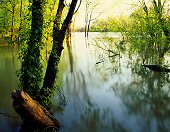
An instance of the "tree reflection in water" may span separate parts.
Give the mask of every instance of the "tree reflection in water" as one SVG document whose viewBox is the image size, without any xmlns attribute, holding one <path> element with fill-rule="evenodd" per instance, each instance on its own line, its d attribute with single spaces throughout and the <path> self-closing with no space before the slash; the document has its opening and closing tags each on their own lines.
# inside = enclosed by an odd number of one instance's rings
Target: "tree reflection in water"
<svg viewBox="0 0 170 132">
<path fill-rule="evenodd" d="M 157 131 L 166 131 L 170 130 L 170 109 L 169 105 L 170 99 L 170 77 L 168 73 L 153 72 L 153 71 L 148 70 L 141 66 L 139 66 L 132 69 L 132 74 L 133 72 L 134 79 L 130 85 L 121 88 L 125 90 L 120 91 L 122 92 L 120 96 L 125 104 L 128 108 L 129 109 L 129 113 L 133 114 L 137 114 L 144 117 L 148 123 L 153 119 L 156 121 L 157 127 Z M 148 128 L 148 127 L 149 126 L 145 127 Z"/>
<path fill-rule="evenodd" d="M 121 53 L 120 57 L 108 58 L 102 63 L 96 64 L 101 58 L 99 57 L 106 57 L 103 51 L 98 50 L 89 44 L 89 48 L 83 41 L 80 35 L 81 42 L 85 45 L 80 45 L 84 52 L 77 52 L 80 40 L 74 44 L 73 44 L 72 48 L 68 47 L 67 54 L 73 57 L 66 57 L 70 59 L 65 63 L 70 65 L 69 69 L 64 75 L 64 86 L 63 90 L 65 95 L 67 99 L 67 103 L 63 109 L 61 118 L 63 126 L 60 130 L 62 132 L 104 132 L 102 131 L 109 132 L 113 131 L 116 132 L 134 132 L 138 131 L 141 132 L 146 131 L 151 132 L 166 131 L 170 131 L 170 106 L 169 108 L 170 94 L 169 92 L 170 88 L 170 77 L 168 73 L 160 73 L 151 71 L 142 66 L 141 59 L 131 56 L 135 60 L 130 60 L 126 53 Z"/>
</svg>

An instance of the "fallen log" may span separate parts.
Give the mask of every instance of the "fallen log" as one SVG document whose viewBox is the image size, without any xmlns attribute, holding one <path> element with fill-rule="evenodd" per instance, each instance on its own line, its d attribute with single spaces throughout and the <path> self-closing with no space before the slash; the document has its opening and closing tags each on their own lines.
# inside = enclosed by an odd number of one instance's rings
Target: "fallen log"
<svg viewBox="0 0 170 132">
<path fill-rule="evenodd" d="M 30 124 L 35 124 L 35 125 L 40 127 L 43 128 L 52 127 L 59 128 L 61 125 L 59 121 L 53 118 L 53 116 L 42 106 L 30 97 L 26 92 L 19 90 L 12 92 L 11 96 L 13 100 L 13 107 L 15 110 L 23 119 L 28 121 L 32 123 Z"/>
<path fill-rule="evenodd" d="M 145 67 L 150 69 L 151 70 L 158 72 L 170 72 L 170 69 L 167 68 L 162 66 L 156 65 L 142 65 Z"/>
</svg>

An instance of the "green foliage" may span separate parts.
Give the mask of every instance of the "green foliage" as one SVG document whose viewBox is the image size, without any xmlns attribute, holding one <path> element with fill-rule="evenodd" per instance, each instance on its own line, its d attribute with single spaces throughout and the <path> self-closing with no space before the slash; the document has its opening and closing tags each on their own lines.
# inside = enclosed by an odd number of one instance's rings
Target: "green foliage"
<svg viewBox="0 0 170 132">
<path fill-rule="evenodd" d="M 20 77 L 19 75 L 20 81 L 20 87 L 30 95 L 33 99 L 37 99 L 38 95 L 39 97 L 39 92 L 42 85 L 42 78 L 43 68 L 41 62 L 41 56 L 40 52 L 42 45 L 42 41 L 43 23 L 43 8 L 44 2 L 40 0 L 41 1 L 37 1 L 33 0 L 33 3 L 31 3 L 32 20 L 31 24 L 31 28 L 28 39 L 25 45 L 25 46 L 22 47 L 22 51 L 21 53 L 22 55 L 21 62 Z"/>
<path fill-rule="evenodd" d="M 38 43 L 37 42 L 35 47 L 29 47 L 28 43 L 30 43 L 31 25 L 31 21 L 32 17 L 31 16 L 32 4 L 31 2 L 30 4 L 28 0 L 13 0 L 11 1 L 5 0 L 0 3 L 1 11 L 0 26 L 1 24 L 1 33 L 5 39 L 9 44 L 16 44 L 20 45 L 21 50 L 19 56 L 21 59 L 22 57 L 22 63 L 21 68 L 17 73 L 18 76 L 20 80 L 20 84 L 19 86 L 20 88 L 25 90 L 23 86 L 23 85 L 28 77 L 29 79 L 28 83 L 29 87 L 28 93 L 35 99 L 36 93 L 38 93 L 39 89 L 42 84 L 41 85 L 42 77 L 42 65 L 40 62 L 41 56 L 40 58 L 39 48 L 42 44 L 41 43 L 43 42 Z M 12 32 L 11 28 L 12 29 L 14 30 Z M 10 37 L 13 36 L 12 38 Z"/>
<path fill-rule="evenodd" d="M 55 13 L 57 4 L 57 0 L 4 0 L 0 2 L 0 12 L 1 10 L 0 19 L 0 35 L 5 38 L 8 42 L 14 46 L 18 44 L 20 49 L 21 67 L 19 71 L 17 72 L 20 82 L 19 88 L 27 92 L 33 99 L 38 100 L 46 107 L 50 106 L 51 99 L 53 91 L 52 91 L 57 72 L 58 72 L 58 66 L 60 57 L 63 46 L 62 47 L 67 27 L 71 20 L 74 13 L 75 7 L 77 3 L 77 0 L 72 1 L 71 5 L 67 5 L 63 13 L 65 15 L 69 8 L 69 12 L 62 27 L 62 33 L 58 30 L 54 33 L 54 21 L 56 16 Z M 51 69 L 49 76 L 54 73 L 53 80 L 47 77 L 47 83 L 52 82 L 50 86 L 49 85 L 42 88 L 43 80 L 42 52 L 40 51 L 44 48 L 44 44 L 49 44 L 54 42 L 55 46 L 50 56 L 53 56 L 48 60 L 53 61 L 49 64 Z M 51 36 L 54 38 L 56 42 L 53 41 L 49 42 L 51 40 Z M 56 37 L 55 34 L 59 34 Z M 63 20 L 60 21 L 62 24 Z M 59 53 L 59 55 L 55 53 Z"/>
<path fill-rule="evenodd" d="M 136 52 L 142 59 L 144 64 L 145 63 L 161 63 L 166 53 L 169 52 L 170 46 L 170 16 L 169 7 L 164 3 L 154 5 L 154 0 L 147 5 L 145 3 L 141 3 L 141 6 L 135 9 L 133 13 L 132 13 L 130 17 L 109 17 L 106 19 L 101 20 L 97 20 L 92 24 L 91 29 L 90 31 L 95 32 L 121 32 L 123 36 L 124 39 L 127 39 L 127 43 L 128 41 L 130 46 L 129 51 L 130 54 Z"/>
<path fill-rule="evenodd" d="M 8 42 L 17 44 L 22 42 L 19 41 L 23 41 L 24 36 L 28 34 L 27 32 L 30 26 L 30 17 L 29 8 L 27 8 L 29 4 L 30 3 L 26 0 L 13 0 L 11 1 L 7 0 L 3 0 L 0 4 L 1 11 L 0 18 L 0 35 L 3 37 L 10 38 L 12 39 L 8 39 Z M 12 38 L 10 37 L 13 36 Z"/>
<path fill-rule="evenodd" d="M 50 40 L 52 36 L 53 26 L 53 22 L 55 17 L 55 13 L 54 13 L 56 9 L 57 1 L 58 0 L 46 0 L 45 3 L 44 12 L 43 14 L 44 18 L 43 27 L 44 31 L 43 29 L 43 34 L 42 38 L 43 36 L 42 40 L 43 38 L 43 43 L 46 44 L 48 43 L 49 46 L 50 42 L 49 40 Z"/>
<path fill-rule="evenodd" d="M 44 44 L 52 44 L 51 38 L 53 34 L 53 24 L 55 16 L 55 12 L 58 4 L 57 0 L 45 0 L 47 1 L 42 0 L 38 1 L 34 0 L 14 0 L 10 1 L 8 0 L 4 0 L 0 2 L 0 12 L 1 10 L 0 19 L 0 35 L 2 35 L 8 43 L 13 44 L 18 44 L 20 47 L 20 52 L 19 56 L 21 59 L 21 68 L 17 72 L 20 82 L 19 87 L 30 94 L 33 99 L 37 99 L 41 96 L 40 93 L 42 87 L 43 79 L 42 52 L 40 51 L 44 48 Z M 47 105 L 47 101 L 50 106 L 50 100 L 51 94 L 48 98 L 44 95 L 42 102 Z M 57 66 L 59 61 L 57 61 L 55 66 Z M 44 93 L 48 91 L 44 90 Z"/>
<path fill-rule="evenodd" d="M 50 109 L 52 106 L 53 98 L 56 93 L 56 91 L 60 89 L 61 87 L 62 89 L 63 84 L 58 82 L 62 82 L 61 81 L 58 77 L 57 80 L 53 88 L 53 89 L 46 88 L 42 88 L 41 90 L 42 91 L 40 92 L 44 94 L 40 94 L 38 97 L 37 101 L 43 106 L 47 109 Z"/>
<path fill-rule="evenodd" d="M 153 7 L 152 6 L 148 8 L 148 14 L 145 12 L 143 8 L 139 8 L 132 13 L 129 19 L 129 26 L 130 27 L 126 28 L 126 35 L 127 39 L 130 43 L 130 50 L 129 48 L 130 53 L 134 53 L 135 52 L 143 59 L 143 63 L 155 63 L 157 64 L 162 63 L 163 58 L 165 53 L 170 49 L 169 44 L 170 42 L 168 37 L 164 32 L 164 24 L 168 28 L 169 33 L 170 31 L 170 26 L 167 24 L 169 23 L 168 16 L 167 16 L 164 11 L 159 18 Z"/>
<path fill-rule="evenodd" d="M 123 32 L 127 25 L 126 24 L 127 18 L 122 16 L 123 17 L 109 17 L 105 20 L 106 19 L 97 20 L 94 22 L 93 23 L 90 30 L 92 32 Z"/>
<path fill-rule="evenodd" d="M 20 88 L 21 88 L 25 91 L 26 91 L 30 94 L 32 98 L 36 99 L 39 94 L 39 91 L 42 85 L 42 70 L 43 68 L 41 63 L 40 62 L 40 58 L 37 56 L 39 56 L 38 49 L 32 49 L 26 48 L 23 55 L 22 59 L 22 63 L 20 73 Z M 29 50 L 31 50 L 32 54 L 31 55 Z M 30 87 L 28 87 L 24 86 L 26 85 Z"/>
</svg>

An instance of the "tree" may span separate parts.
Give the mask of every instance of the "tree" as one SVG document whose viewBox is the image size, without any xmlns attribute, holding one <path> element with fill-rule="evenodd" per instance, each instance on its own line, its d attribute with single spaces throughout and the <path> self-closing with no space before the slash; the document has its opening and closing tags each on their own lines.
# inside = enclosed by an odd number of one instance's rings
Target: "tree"
<svg viewBox="0 0 170 132">
<path fill-rule="evenodd" d="M 65 8 L 64 0 L 59 0 L 59 3 L 56 15 L 54 20 L 53 31 L 53 43 L 52 50 L 50 54 L 44 79 L 43 81 L 42 76 L 42 71 L 41 56 L 40 51 L 42 46 L 43 20 L 43 6 L 44 2 L 43 0 L 39 1 L 33 0 L 32 7 L 32 20 L 30 36 L 28 44 L 22 58 L 21 74 L 20 79 L 21 87 L 22 87 L 24 91 L 28 92 L 31 96 L 32 98 L 37 100 L 42 104 L 45 106 L 49 104 L 45 102 L 48 100 L 47 96 L 51 95 L 52 90 L 55 82 L 59 62 L 62 51 L 64 49 L 63 44 L 64 39 L 66 34 L 66 31 L 69 25 L 74 14 L 74 13 L 76 6 L 78 0 L 72 0 L 68 13 L 64 21 L 62 23 L 62 17 L 64 6 Z"/>
<path fill-rule="evenodd" d="M 157 0 L 159 1 L 157 2 L 154 0 L 152 1 L 154 8 L 155 13 L 157 16 L 157 18 L 160 25 L 165 36 L 166 36 L 166 42 L 167 40 L 166 45 L 163 49 L 163 52 L 161 54 L 163 57 L 165 51 L 166 53 L 170 48 L 170 31 L 167 26 L 166 24 L 166 20 L 164 20 L 163 16 L 163 12 L 165 1 L 162 3 L 161 0 Z"/>
<path fill-rule="evenodd" d="M 170 41 L 169 40 L 169 26 L 167 25 L 168 21 L 168 15 L 164 15 L 168 12 L 165 7 L 166 3 L 161 3 L 161 1 L 159 0 L 157 2 L 154 0 L 151 1 L 150 6 L 146 4 L 144 0 L 142 0 L 140 3 L 141 6 L 137 9 L 131 14 L 129 24 L 129 28 L 126 29 L 126 35 L 131 44 L 130 47 L 130 51 L 134 52 L 135 50 L 142 57 L 143 61 L 143 63 L 156 64 L 161 64 L 165 54 L 169 51 L 170 47 L 169 46 Z M 149 60 L 147 59 L 150 58 Z"/>
<path fill-rule="evenodd" d="M 42 44 L 43 23 L 43 14 L 44 0 L 33 0 L 32 3 L 32 18 L 31 29 L 30 34 L 29 41 L 25 50 L 22 58 L 21 71 L 20 81 L 22 89 L 27 92 L 35 99 L 36 99 L 36 97 L 35 95 L 39 93 L 39 89 L 42 81 L 42 66 L 40 61 L 41 59 L 40 51 L 40 47 Z"/>
<path fill-rule="evenodd" d="M 70 8 L 66 17 L 63 23 L 61 25 L 61 19 L 64 6 L 64 0 L 60 0 L 59 3 L 58 9 L 56 15 L 55 22 L 54 20 L 53 35 L 53 45 L 51 53 L 49 58 L 48 65 L 46 71 L 45 77 L 44 79 L 43 88 L 48 88 L 52 89 L 54 85 L 55 80 L 57 71 L 57 68 L 62 51 L 64 49 L 63 44 L 64 39 L 66 34 L 66 30 L 67 30 L 70 23 L 74 14 L 75 8 L 78 0 L 72 0 L 70 7 Z"/>
<path fill-rule="evenodd" d="M 0 17 L 0 28 L 1 32 L 0 33 L 5 40 L 8 44 L 13 44 L 13 46 L 18 45 L 16 44 L 20 45 L 23 44 L 23 46 L 28 39 L 25 38 L 27 38 L 29 34 L 28 32 L 30 29 L 31 22 L 30 15 L 30 11 L 29 13 L 30 8 L 29 3 L 27 0 L 2 0 L 0 3 L 1 12 Z M 29 8 L 26 8 L 27 7 Z"/>
<path fill-rule="evenodd" d="M 64 39 L 66 35 L 66 31 L 68 28 L 73 16 L 78 9 L 78 7 L 76 11 L 76 7 L 78 0 L 72 0 L 70 4 L 68 12 L 64 21 L 62 20 L 65 4 L 65 0 L 59 0 L 57 12 L 54 19 L 49 18 L 49 23 L 47 23 L 48 16 L 47 14 L 44 20 L 44 13 L 50 14 L 50 17 L 55 7 L 55 0 L 48 0 L 54 2 L 50 11 L 45 7 L 47 6 L 44 0 L 31 0 L 28 7 L 30 12 L 26 13 L 23 11 L 29 11 L 24 9 L 28 6 L 23 5 L 26 0 L 4 0 L 0 2 L 0 7 L 4 7 L 0 9 L 0 11 L 4 11 L 0 15 L 0 25 L 5 27 L 5 32 L 10 32 L 8 36 L 11 40 L 13 42 L 22 37 L 22 31 L 26 30 L 29 37 L 27 40 L 27 37 L 21 47 L 21 53 L 22 61 L 21 59 L 20 80 L 20 88 L 24 91 L 18 90 L 12 93 L 13 103 L 13 107 L 17 113 L 21 115 L 23 121 L 22 128 L 27 123 L 32 125 L 36 127 L 42 126 L 40 131 L 45 131 L 50 128 L 54 126 L 59 127 L 61 123 L 54 121 L 51 114 L 39 104 L 43 104 L 46 108 L 50 105 L 45 102 L 50 96 L 54 87 L 59 62 L 62 51 L 64 49 L 63 44 Z M 52 34 L 53 40 L 52 50 L 50 54 L 45 75 L 44 79 L 43 81 L 43 76 L 42 57 L 41 50 L 43 47 L 43 37 L 50 35 L 46 33 L 47 26 L 50 25 L 49 29 L 53 26 Z M 29 130 L 30 126 L 29 125 L 25 131 L 36 131 L 34 130 Z M 24 26 L 25 22 L 30 23 L 29 26 Z M 51 27 L 51 21 L 53 21 L 53 25 Z M 47 89 L 50 89 L 49 93 L 47 93 Z M 7 23 L 8 19 L 11 22 Z M 4 32 L 2 29 L 1 32 Z M 45 126 L 47 129 L 44 129 Z M 26 19 L 29 17 L 30 19 Z M 8 16 L 6 15 L 11 14 Z M 39 103 L 35 102 L 38 101 Z"/>
<path fill-rule="evenodd" d="M 98 15 L 94 17 L 93 17 L 96 6 L 97 8 L 98 3 L 94 2 L 89 1 L 91 0 L 86 0 L 85 3 L 86 8 L 85 11 L 85 28 L 84 26 L 85 33 L 85 37 L 88 37 L 89 35 L 90 28 L 91 24 L 91 22 L 97 19 L 103 12 L 104 11 L 97 13 Z"/>
<path fill-rule="evenodd" d="M 91 27 L 90 30 L 90 31 L 97 32 L 124 32 L 124 29 L 128 28 L 127 27 L 127 18 L 126 16 L 122 16 L 116 17 L 110 16 L 105 19 L 98 19 L 93 22 Z"/>
<path fill-rule="evenodd" d="M 50 113 L 39 104 L 39 103 L 49 109 L 51 102 L 49 99 L 51 96 L 51 92 L 54 87 L 55 80 L 57 72 L 59 60 L 63 49 L 64 49 L 63 44 L 64 39 L 66 34 L 66 30 L 67 30 L 74 13 L 76 6 L 78 0 L 72 0 L 70 6 L 69 10 L 65 19 L 63 22 L 61 20 L 63 12 L 64 6 L 64 0 L 59 0 L 59 3 L 56 15 L 54 20 L 53 31 L 53 43 L 52 50 L 50 54 L 44 80 L 42 78 L 42 72 L 41 55 L 40 51 L 42 46 L 43 24 L 44 20 L 43 18 L 44 4 L 44 0 L 32 0 L 32 18 L 30 36 L 27 45 L 24 50 L 22 59 L 22 63 L 20 73 L 20 78 L 21 88 L 25 91 L 17 91 L 12 94 L 13 102 L 14 109 L 27 121 L 33 123 L 31 122 L 36 122 L 40 125 L 47 127 L 56 126 L 57 128 L 61 125 L 57 120 L 56 124 L 52 117 Z M 29 95 L 34 99 L 40 103 L 36 102 L 29 97 Z M 49 89 L 51 91 L 46 91 Z M 48 122 L 43 122 L 46 120 Z M 43 82 L 43 86 L 41 86 L 42 84 Z M 50 124 L 46 124 L 50 122 Z"/>
<path fill-rule="evenodd" d="M 2 21 L 3 25 L 3 29 L 4 27 L 6 31 L 5 32 L 6 34 L 9 30 L 10 34 L 9 36 L 10 38 L 10 42 L 14 43 L 15 31 L 15 23 L 16 19 L 15 21 L 16 11 L 16 0 L 6 1 L 8 0 L 4 0 L 2 1 L 1 1 L 0 5 L 3 10 L 2 11 L 3 16 L 0 18 L 4 19 Z"/>
</svg>

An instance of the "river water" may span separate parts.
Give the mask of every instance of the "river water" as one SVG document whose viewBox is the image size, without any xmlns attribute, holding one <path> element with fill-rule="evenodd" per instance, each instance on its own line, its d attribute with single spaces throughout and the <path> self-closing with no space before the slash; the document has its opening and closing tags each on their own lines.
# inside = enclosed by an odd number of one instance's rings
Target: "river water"
<svg viewBox="0 0 170 132">
<path fill-rule="evenodd" d="M 170 77 L 168 73 L 153 72 L 145 68 L 137 61 L 139 59 L 134 55 L 130 59 L 127 52 L 122 53 L 118 50 L 114 50 L 115 53 L 120 53 L 120 55 L 114 56 L 111 55 L 105 50 L 110 47 L 105 45 L 105 41 L 99 40 L 104 36 L 110 36 L 116 39 L 118 39 L 119 34 L 111 33 L 104 34 L 100 33 L 91 33 L 91 39 L 86 40 L 83 33 L 74 33 L 72 36 L 72 41 L 70 45 L 65 44 L 65 48 L 62 55 L 59 68 L 59 75 L 58 84 L 60 85 L 60 89 L 55 92 L 53 107 L 52 109 L 55 117 L 61 121 L 62 127 L 58 130 L 61 132 L 139 132 L 147 131 L 145 132 L 166 132 L 170 131 Z M 19 61 L 15 55 L 17 54 L 17 49 L 12 50 L 6 46 L 0 46 L 0 112 L 7 113 L 16 117 L 17 115 L 12 108 L 12 101 L 10 97 L 11 91 L 17 88 L 18 82 L 15 72 L 19 67 L 20 65 Z M 17 131 L 21 122 L 19 118 L 10 118 L 0 114 L 0 131 Z M 170 63 L 168 57 L 167 57 L 165 62 Z M 100 46 L 96 46 L 98 42 Z M 96 41 L 96 36 L 99 41 Z"/>
</svg>

